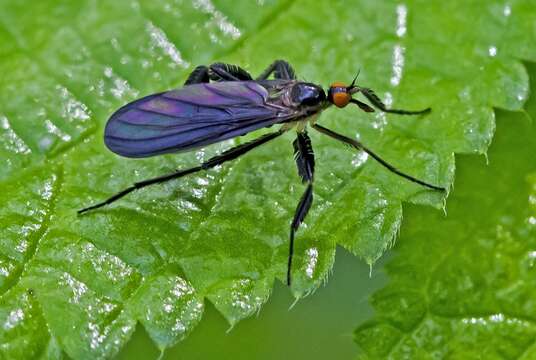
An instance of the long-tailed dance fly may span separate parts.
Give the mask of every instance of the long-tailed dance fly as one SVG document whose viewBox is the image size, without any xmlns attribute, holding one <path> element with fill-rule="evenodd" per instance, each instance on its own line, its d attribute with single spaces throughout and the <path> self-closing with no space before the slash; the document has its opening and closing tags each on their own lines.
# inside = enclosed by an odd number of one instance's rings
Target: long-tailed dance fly
<svg viewBox="0 0 536 360">
<path fill-rule="evenodd" d="M 135 190 L 209 169 L 234 159 L 278 137 L 294 128 L 297 133 L 293 145 L 298 174 L 305 185 L 305 190 L 297 206 L 290 226 L 287 282 L 290 286 L 295 233 L 305 218 L 312 204 L 315 161 L 312 145 L 307 132 L 307 126 L 338 141 L 365 152 L 390 171 L 412 182 L 433 190 L 445 191 L 444 187 L 431 184 L 400 171 L 358 141 L 333 131 L 316 123 L 318 113 L 334 105 L 340 109 L 352 103 L 366 112 L 375 112 L 372 106 L 351 97 L 359 92 L 376 108 L 383 112 L 406 115 L 424 114 L 430 112 L 430 108 L 414 111 L 387 108 L 372 89 L 356 85 L 357 76 L 349 85 L 335 81 L 325 92 L 321 86 L 298 80 L 293 69 L 286 61 L 277 60 L 255 79 L 239 66 L 221 63 L 195 67 L 182 88 L 147 96 L 125 105 L 114 113 L 107 123 L 104 136 L 105 143 L 110 150 L 119 155 L 132 158 L 142 158 L 161 154 L 188 151 L 243 135 L 261 128 L 282 125 L 279 129 L 229 149 L 192 168 L 177 170 L 168 174 L 138 182 L 101 202 L 78 211 L 79 214 L 110 204 Z"/>
</svg>

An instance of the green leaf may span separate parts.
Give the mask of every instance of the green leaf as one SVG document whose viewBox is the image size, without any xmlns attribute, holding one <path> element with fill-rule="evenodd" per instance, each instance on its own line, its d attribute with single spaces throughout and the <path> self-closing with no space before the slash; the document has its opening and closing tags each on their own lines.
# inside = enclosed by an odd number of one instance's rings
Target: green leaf
<svg viewBox="0 0 536 360">
<path fill-rule="evenodd" d="M 195 65 L 219 60 L 239 64 L 256 75 L 276 57 L 290 60 L 300 77 L 326 86 L 333 80 L 350 80 L 360 67 L 360 84 L 372 87 L 391 106 L 415 109 L 431 106 L 434 111 L 428 116 L 408 117 L 363 114 L 356 109 L 328 110 L 319 120 L 325 125 L 360 140 L 402 170 L 430 182 L 450 186 L 454 176 L 454 152 L 485 153 L 494 131 L 493 106 L 519 110 L 528 93 L 528 78 L 519 58 L 535 59 L 533 19 L 535 11 L 530 1 L 453 3 L 414 1 L 402 4 L 366 0 L 351 6 L 343 2 L 275 1 L 243 2 L 205 1 L 102 2 L 10 1 L 0 3 L 0 158 L 2 162 L 0 269 L 0 340 L 3 357 L 86 358 L 111 357 L 127 342 L 137 322 L 141 323 L 161 350 L 184 338 L 200 319 L 206 298 L 233 324 L 257 311 L 268 298 L 274 281 L 285 277 L 288 247 L 288 227 L 302 190 L 292 157 L 291 134 L 221 168 L 137 192 L 105 209 L 77 218 L 75 210 L 103 199 L 136 181 L 193 165 L 244 139 L 238 139 L 192 153 L 137 160 L 119 158 L 105 149 L 102 139 L 103 126 L 111 112 L 136 97 L 179 86 Z M 369 159 L 313 133 L 317 162 L 314 206 L 297 238 L 292 292 L 298 298 L 316 289 L 329 276 L 337 243 L 372 264 L 393 242 L 402 218 L 402 201 L 443 207 L 443 197 L 397 177 Z"/>
<path fill-rule="evenodd" d="M 536 149 L 536 125 L 521 114 L 498 111 L 498 133 L 490 149 L 488 165 L 479 158 L 464 156 L 458 162 L 456 189 L 448 202 L 448 216 L 426 212 L 414 206 L 406 208 L 407 222 L 402 226 L 400 242 L 396 249 L 396 256 L 386 265 L 390 281 L 388 285 L 374 294 L 372 303 L 376 310 L 375 317 L 357 329 L 355 339 L 363 351 L 362 358 L 406 359 L 410 358 L 501 359 L 507 358 L 530 359 L 536 357 L 536 314 L 534 303 L 536 296 L 535 266 L 536 262 L 536 165 L 533 160 Z M 536 97 L 532 96 L 526 110 L 532 118 L 536 118 Z M 531 65 L 532 95 L 536 89 L 536 66 Z"/>
</svg>

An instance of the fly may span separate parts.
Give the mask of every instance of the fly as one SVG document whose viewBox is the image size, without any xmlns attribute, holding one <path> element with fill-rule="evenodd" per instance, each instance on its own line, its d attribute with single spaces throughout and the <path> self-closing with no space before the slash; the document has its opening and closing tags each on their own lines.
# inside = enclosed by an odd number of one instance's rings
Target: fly
<svg viewBox="0 0 536 360">
<path fill-rule="evenodd" d="M 372 106 L 351 97 L 359 92 L 376 108 L 383 112 L 406 115 L 415 115 L 429 113 L 431 108 L 415 111 L 387 108 L 377 95 L 369 88 L 357 86 L 357 75 L 349 86 L 340 82 L 332 83 L 326 93 L 321 86 L 297 80 L 294 70 L 286 61 L 276 60 L 256 80 L 246 71 L 235 65 L 216 63 L 209 66 L 198 66 L 189 76 L 182 88 L 147 96 L 125 105 L 114 113 L 106 124 L 104 138 L 106 146 L 115 153 L 129 158 L 142 158 L 161 154 L 188 151 L 243 135 L 261 128 L 282 125 L 279 129 L 248 142 L 229 149 L 195 167 L 177 170 L 171 173 L 138 182 L 95 205 L 79 210 L 79 214 L 113 203 L 135 190 L 209 169 L 234 159 L 280 136 L 294 127 L 297 133 L 293 146 L 299 176 L 306 188 L 297 206 L 290 227 L 287 284 L 291 285 L 291 273 L 295 233 L 305 218 L 313 201 L 313 187 L 315 163 L 313 148 L 307 132 L 307 125 L 320 133 L 365 152 L 390 171 L 412 182 L 433 190 L 446 191 L 444 187 L 433 185 L 398 170 L 359 141 L 333 131 L 316 123 L 317 115 L 331 105 L 341 108 L 353 103 L 366 112 L 375 112 Z"/>
</svg>

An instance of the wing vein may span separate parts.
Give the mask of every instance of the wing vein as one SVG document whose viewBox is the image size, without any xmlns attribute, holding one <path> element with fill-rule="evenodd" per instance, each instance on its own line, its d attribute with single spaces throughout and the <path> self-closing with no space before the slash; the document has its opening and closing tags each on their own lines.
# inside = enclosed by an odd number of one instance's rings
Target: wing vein
<svg viewBox="0 0 536 360">
<path fill-rule="evenodd" d="M 284 122 L 297 116 L 290 108 L 286 114 L 284 109 L 276 108 L 266 102 L 268 92 L 265 85 L 249 81 L 226 82 L 193 84 L 183 88 L 162 93 L 150 95 L 126 105 L 113 114 L 105 128 L 105 144 L 117 154 L 129 157 L 143 157 L 190 150 L 246 134 L 252 131 Z"/>
</svg>

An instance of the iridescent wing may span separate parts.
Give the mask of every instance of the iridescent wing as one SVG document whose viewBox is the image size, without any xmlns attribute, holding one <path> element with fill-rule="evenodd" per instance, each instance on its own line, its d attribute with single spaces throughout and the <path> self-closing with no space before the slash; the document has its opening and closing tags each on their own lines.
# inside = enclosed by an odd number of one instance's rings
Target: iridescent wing
<svg viewBox="0 0 536 360">
<path fill-rule="evenodd" d="M 295 110 L 269 104 L 268 99 L 269 94 L 266 88 L 253 81 L 233 81 L 227 82 L 194 84 L 178 89 L 148 96 L 128 104 L 121 108 L 112 115 L 105 128 L 105 143 L 110 150 L 122 156 L 137 158 L 194 149 L 245 134 L 258 129 L 280 123 L 298 116 Z"/>
</svg>

